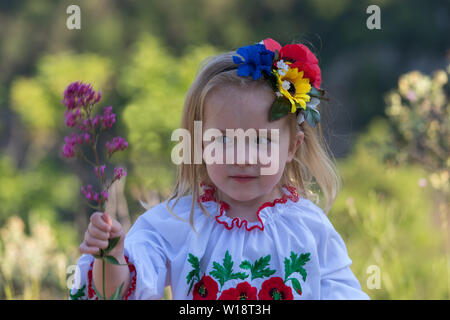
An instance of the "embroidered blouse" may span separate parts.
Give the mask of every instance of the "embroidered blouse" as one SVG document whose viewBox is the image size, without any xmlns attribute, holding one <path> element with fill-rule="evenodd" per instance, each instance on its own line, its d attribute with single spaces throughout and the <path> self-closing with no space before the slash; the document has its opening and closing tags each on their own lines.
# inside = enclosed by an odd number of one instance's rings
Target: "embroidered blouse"
<svg viewBox="0 0 450 320">
<path fill-rule="evenodd" d="M 173 299 L 216 300 L 234 300 L 238 299 L 259 300 L 324 299 L 370 299 L 362 290 L 360 284 L 350 268 L 352 261 L 349 256 L 344 242 L 323 211 L 310 200 L 300 197 L 293 186 L 283 185 L 283 197 L 261 205 L 257 212 L 258 220 L 253 222 L 238 218 L 227 217 L 228 203 L 215 201 L 215 187 L 201 183 L 203 193 L 197 198 L 212 215 L 206 216 L 196 202 L 194 209 L 194 224 L 198 234 L 194 232 L 189 223 L 192 195 L 182 197 L 172 210 L 172 199 L 169 205 L 173 212 L 184 221 L 175 217 L 167 210 L 165 201 L 151 208 L 139 217 L 126 235 L 124 249 L 130 272 L 130 285 L 123 299 L 162 299 L 165 286 L 171 285 Z M 92 271 L 94 256 L 83 254 L 78 261 L 69 299 L 97 299 L 93 286 Z"/>
</svg>

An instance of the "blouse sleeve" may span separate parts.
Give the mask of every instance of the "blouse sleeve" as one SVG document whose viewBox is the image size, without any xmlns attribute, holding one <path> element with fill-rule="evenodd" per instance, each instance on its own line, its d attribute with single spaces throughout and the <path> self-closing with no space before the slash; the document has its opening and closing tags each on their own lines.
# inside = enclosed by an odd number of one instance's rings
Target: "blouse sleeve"
<svg viewBox="0 0 450 320">
<path fill-rule="evenodd" d="M 93 274 L 93 266 L 95 259 L 92 255 L 84 254 L 79 258 L 75 271 L 74 280 L 71 288 L 69 292 L 69 300 L 99 300 L 95 290 L 99 291 L 99 289 L 94 287 L 92 272 Z M 130 262 L 129 255 L 125 249 L 125 259 L 127 263 L 129 263 L 128 267 L 130 272 L 130 282 L 128 290 L 122 298 L 125 300 L 129 299 L 131 295 L 135 292 L 136 284 L 136 271 L 133 263 Z"/>
<path fill-rule="evenodd" d="M 321 210 L 320 214 L 324 224 L 324 235 L 319 243 L 320 271 L 321 277 L 320 288 L 320 299 L 326 300 L 345 299 L 365 300 L 370 299 L 368 295 L 362 291 L 360 284 L 350 268 L 352 261 L 349 256 L 344 242 L 342 238 L 335 229 L 325 214 Z"/>
<path fill-rule="evenodd" d="M 163 240 L 155 229 L 148 223 L 144 217 L 140 216 L 125 237 L 124 253 L 130 272 L 130 285 L 122 299 L 139 300 L 159 299 L 163 297 L 164 289 L 167 284 L 167 275 L 166 258 L 164 252 Z M 69 300 L 97 300 L 98 298 L 95 291 L 92 276 L 93 265 L 95 258 L 91 255 L 83 254 L 78 260 L 72 287 L 69 293 Z"/>
</svg>

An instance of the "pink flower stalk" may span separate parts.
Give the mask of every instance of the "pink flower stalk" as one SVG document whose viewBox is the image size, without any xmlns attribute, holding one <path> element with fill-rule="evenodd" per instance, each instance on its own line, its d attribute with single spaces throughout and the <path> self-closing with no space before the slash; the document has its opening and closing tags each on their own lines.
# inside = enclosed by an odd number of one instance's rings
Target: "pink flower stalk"
<svg viewBox="0 0 450 320">
<path fill-rule="evenodd" d="M 108 199 L 109 195 L 107 191 L 105 190 L 104 189 L 101 193 L 101 195 L 105 200 L 106 202 Z"/>
<path fill-rule="evenodd" d="M 94 168 L 96 177 L 99 178 L 104 176 L 104 172 L 105 172 L 106 165 L 102 165 L 101 167 L 100 165 L 100 175 L 98 171 L 98 166 L 97 166 Z"/>
<path fill-rule="evenodd" d="M 114 168 L 114 180 L 120 180 L 121 178 L 122 177 L 127 175 L 126 171 L 122 168 Z"/>
<path fill-rule="evenodd" d="M 115 122 L 116 121 L 115 117 L 116 117 L 114 113 L 112 113 L 112 107 L 110 106 L 104 108 L 104 113 L 102 119 L 101 117 L 102 123 L 101 125 L 102 129 L 108 128 L 106 129 L 110 129 Z"/>
<path fill-rule="evenodd" d="M 81 107 L 87 107 L 94 104 L 99 102 L 101 98 L 101 92 L 97 92 L 93 90 L 91 84 L 87 85 L 80 82 L 74 82 L 69 85 L 64 92 L 64 97 L 62 103 L 70 110 Z"/>
<path fill-rule="evenodd" d="M 90 140 L 90 135 L 87 133 L 81 134 L 79 135 L 75 133 L 72 133 L 69 137 L 65 137 L 65 144 L 63 147 L 63 156 L 67 158 L 70 158 L 74 156 L 77 149 L 76 145 L 80 145 L 84 143 L 88 143 L 92 140 Z"/>
<path fill-rule="evenodd" d="M 124 150 L 127 148 L 128 144 L 128 143 L 124 138 L 118 137 L 114 137 L 112 141 L 110 141 L 106 142 L 105 146 L 106 146 L 109 156 L 113 154 L 115 152 L 119 150 Z"/>
<path fill-rule="evenodd" d="M 87 84 L 77 81 L 68 85 L 63 94 L 63 98 L 62 102 L 67 108 L 65 115 L 65 124 L 70 128 L 78 129 L 78 133 L 72 133 L 65 138 L 65 143 L 62 149 L 62 155 L 67 158 L 78 156 L 93 166 L 95 175 L 99 182 L 100 192 L 95 192 L 90 184 L 86 187 L 82 187 L 81 191 L 87 200 L 96 202 L 99 211 L 103 211 L 104 205 L 109 196 L 107 191 L 113 182 L 126 175 L 125 169 L 121 168 L 114 169 L 114 176 L 107 186 L 105 174 L 106 165 L 101 163 L 98 151 L 97 141 L 102 131 L 107 129 L 111 129 L 116 121 L 116 116 L 112 111 L 112 106 L 103 107 L 103 114 L 93 114 L 94 105 L 100 101 L 101 97 L 101 92 L 94 91 L 91 84 Z M 121 150 L 125 150 L 128 145 L 124 138 L 116 137 L 111 141 L 106 142 L 105 148 L 109 157 L 115 152 Z M 92 147 L 95 158 L 95 162 L 91 161 L 83 154 L 83 151 L 79 145 L 87 144 Z"/>
<path fill-rule="evenodd" d="M 112 111 L 112 106 L 104 107 L 102 116 L 98 114 L 94 116 L 92 113 L 94 105 L 100 101 L 101 97 L 101 93 L 93 90 L 91 84 L 87 85 L 80 82 L 72 82 L 65 90 L 62 102 L 67 108 L 65 115 L 65 124 L 70 128 L 77 128 L 80 133 L 73 133 L 69 136 L 65 138 L 65 142 L 62 153 L 64 157 L 70 158 L 76 155 L 86 161 L 94 167 L 94 173 L 98 180 L 100 193 L 96 192 L 90 184 L 85 187 L 81 187 L 81 192 L 88 201 L 88 205 L 100 212 L 104 212 L 105 208 L 105 204 L 109 197 L 108 191 L 113 182 L 126 175 L 126 171 L 122 168 L 114 168 L 114 177 L 110 180 L 109 185 L 105 185 L 106 180 L 105 175 L 106 164 L 101 165 L 101 160 L 98 153 L 97 144 L 98 139 L 102 131 L 106 129 L 110 129 L 116 121 L 116 116 Z M 104 275 L 106 262 L 118 264 L 118 262 L 111 262 L 112 256 L 108 255 L 109 251 L 116 245 L 119 237 L 108 239 L 108 249 L 101 249 L 94 257 L 102 259 L 103 275 Z M 115 151 L 124 150 L 129 145 L 122 137 L 116 137 L 110 142 L 106 142 L 107 154 L 109 158 Z M 87 143 L 92 148 L 95 158 L 95 163 L 87 158 L 78 146 Z M 105 294 L 105 282 L 103 282 L 103 299 L 106 299 Z M 89 201 L 94 201 L 96 206 L 90 204 Z M 112 295 L 120 296 L 120 292 Z"/>
<path fill-rule="evenodd" d="M 88 184 L 87 187 L 88 188 L 81 187 L 81 191 L 86 198 L 86 199 L 90 200 L 94 200 L 92 199 L 96 198 L 98 199 L 98 194 L 92 189 L 92 185 Z"/>
</svg>

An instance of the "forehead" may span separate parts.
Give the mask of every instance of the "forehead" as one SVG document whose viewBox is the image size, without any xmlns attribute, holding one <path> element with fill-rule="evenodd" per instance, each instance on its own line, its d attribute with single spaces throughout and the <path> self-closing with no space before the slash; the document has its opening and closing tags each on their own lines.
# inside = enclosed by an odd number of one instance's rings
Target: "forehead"
<svg viewBox="0 0 450 320">
<path fill-rule="evenodd" d="M 234 129 L 241 128 L 245 130 L 250 128 L 257 129 L 281 129 L 286 127 L 285 117 L 276 121 L 269 122 L 269 111 L 275 99 L 274 93 L 260 86 L 240 87 L 230 85 L 218 88 L 214 88 L 207 96 L 205 101 L 203 122 L 206 128 L 229 129 Z"/>
</svg>

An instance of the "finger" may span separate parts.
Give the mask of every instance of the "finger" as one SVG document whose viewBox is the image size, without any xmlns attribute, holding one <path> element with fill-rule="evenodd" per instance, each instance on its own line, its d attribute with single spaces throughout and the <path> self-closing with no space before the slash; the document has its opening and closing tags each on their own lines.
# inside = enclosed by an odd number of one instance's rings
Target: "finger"
<svg viewBox="0 0 450 320">
<path fill-rule="evenodd" d="M 94 238 L 101 240 L 108 240 L 110 236 L 110 232 L 106 232 L 98 228 L 91 223 L 90 223 L 88 227 L 88 231 L 90 235 Z"/>
<path fill-rule="evenodd" d="M 108 241 L 94 238 L 89 234 L 86 237 L 85 241 L 86 245 L 90 246 L 91 247 L 95 247 L 103 249 L 106 249 L 108 246 Z"/>
<path fill-rule="evenodd" d="M 122 232 L 122 228 L 121 224 L 117 221 L 118 220 L 112 219 L 111 232 L 111 237 L 112 235 L 116 236 L 120 235 Z"/>
<path fill-rule="evenodd" d="M 88 246 L 84 241 L 79 247 L 79 252 L 83 254 L 97 254 L 99 252 L 99 248 L 97 247 L 92 247 Z"/>
<path fill-rule="evenodd" d="M 110 216 L 105 212 L 102 215 L 102 217 L 103 221 L 109 225 L 110 226 L 112 226 L 112 220 Z"/>
<path fill-rule="evenodd" d="M 90 218 L 91 223 L 98 228 L 106 232 L 109 232 L 111 228 L 111 226 L 103 220 L 101 212 L 95 212 Z"/>
</svg>

